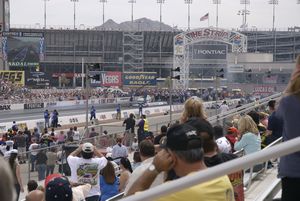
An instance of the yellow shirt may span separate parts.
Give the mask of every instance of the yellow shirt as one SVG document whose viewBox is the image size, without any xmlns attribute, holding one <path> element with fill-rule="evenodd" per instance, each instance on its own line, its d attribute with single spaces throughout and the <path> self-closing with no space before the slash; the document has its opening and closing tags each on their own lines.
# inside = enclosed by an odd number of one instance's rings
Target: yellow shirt
<svg viewBox="0 0 300 201">
<path fill-rule="evenodd" d="M 149 123 L 147 119 L 144 119 L 144 131 L 147 131 L 148 133 L 149 129 Z"/>
<path fill-rule="evenodd" d="M 227 176 L 223 176 L 213 180 L 200 184 L 166 196 L 160 198 L 156 201 L 234 201 L 234 195 L 233 188 Z"/>
</svg>

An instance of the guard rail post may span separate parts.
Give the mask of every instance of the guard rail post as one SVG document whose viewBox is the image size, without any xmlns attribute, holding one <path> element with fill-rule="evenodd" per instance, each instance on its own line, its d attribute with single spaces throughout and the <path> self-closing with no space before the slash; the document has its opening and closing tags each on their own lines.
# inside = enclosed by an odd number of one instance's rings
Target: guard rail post
<svg viewBox="0 0 300 201">
<path fill-rule="evenodd" d="M 28 181 L 30 181 L 31 174 L 30 176 L 31 173 L 30 168 L 31 161 L 30 152 L 28 155 Z"/>
<path fill-rule="evenodd" d="M 103 132 L 103 127 L 104 126 L 100 125 L 100 136 Z"/>
</svg>

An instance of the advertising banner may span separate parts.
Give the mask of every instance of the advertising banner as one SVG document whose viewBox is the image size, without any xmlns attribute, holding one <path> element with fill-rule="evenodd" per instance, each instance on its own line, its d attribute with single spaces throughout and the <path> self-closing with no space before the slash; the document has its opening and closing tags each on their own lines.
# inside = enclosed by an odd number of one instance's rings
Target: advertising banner
<svg viewBox="0 0 300 201">
<path fill-rule="evenodd" d="M 101 82 L 102 86 L 108 87 L 117 86 L 121 86 L 122 82 L 122 76 L 121 72 L 107 71 L 109 72 L 102 72 L 101 75 Z"/>
<path fill-rule="evenodd" d="M 275 87 L 273 86 L 255 86 L 253 90 L 253 93 L 256 95 L 262 95 L 271 94 L 275 93 Z"/>
<path fill-rule="evenodd" d="M 5 81 L 9 81 L 15 84 L 20 86 L 24 86 L 24 71 L 12 71 L 0 70 L 0 79 Z"/>
<path fill-rule="evenodd" d="M 30 109 L 28 110 L 32 109 L 35 109 L 44 108 L 44 103 L 31 103 L 27 104 L 24 104 L 24 109 L 26 110 Z"/>
<path fill-rule="evenodd" d="M 2 45 L 2 51 L 3 57 L 8 63 L 10 67 L 35 67 L 39 65 L 40 60 L 43 60 L 44 56 L 44 38 L 42 33 L 36 33 L 16 32 L 3 32 Z"/>
<path fill-rule="evenodd" d="M 263 83 L 266 84 L 276 84 L 278 79 L 278 76 L 276 75 L 273 75 L 269 76 L 264 76 Z"/>
<path fill-rule="evenodd" d="M 227 54 L 227 45 L 193 45 L 192 52 L 192 59 L 197 60 L 226 60 Z"/>
<path fill-rule="evenodd" d="M 0 104 L 0 111 L 11 110 L 11 105 L 9 104 Z"/>
<path fill-rule="evenodd" d="M 101 71 L 91 71 L 89 72 L 90 76 L 97 76 L 98 78 L 97 80 L 92 78 L 91 79 L 91 87 L 98 87 L 102 86 L 107 87 L 118 87 L 122 85 L 122 73 L 117 71 L 109 71 L 105 72 Z"/>
<path fill-rule="evenodd" d="M 230 73 L 243 73 L 244 71 L 244 65 L 240 65 L 236 64 L 237 65 L 229 65 L 227 69 L 227 72 Z"/>
<path fill-rule="evenodd" d="M 27 72 L 26 79 L 26 86 L 31 86 L 35 88 L 43 88 L 50 85 L 50 81 L 49 78 L 45 72 L 37 71 L 33 71 L 31 72 Z"/>
<path fill-rule="evenodd" d="M 123 85 L 126 86 L 134 86 L 138 87 L 143 86 L 156 86 L 157 82 L 156 77 L 157 79 L 157 73 L 155 72 L 124 72 L 123 75 Z"/>
</svg>

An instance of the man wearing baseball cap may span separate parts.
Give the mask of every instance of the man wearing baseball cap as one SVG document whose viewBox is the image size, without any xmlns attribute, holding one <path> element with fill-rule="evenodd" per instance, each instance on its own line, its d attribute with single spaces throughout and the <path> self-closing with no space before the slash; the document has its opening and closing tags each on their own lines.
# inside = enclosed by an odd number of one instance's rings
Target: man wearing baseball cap
<svg viewBox="0 0 300 201">
<path fill-rule="evenodd" d="M 155 156 L 152 164 L 145 170 L 143 174 L 133 185 L 129 190 L 127 195 L 129 195 L 148 189 L 158 174 L 164 171 L 166 172 L 173 169 L 178 177 L 183 177 L 205 169 L 207 168 L 204 162 L 203 158 L 202 140 L 193 127 L 185 124 L 179 124 L 181 125 L 176 125 L 170 128 L 167 133 L 167 137 L 164 149 Z M 225 201 L 234 201 L 234 195 L 232 186 L 227 176 L 226 175 L 204 183 L 198 184 L 189 188 L 178 191 L 175 193 L 160 198 L 157 200 L 163 201 L 172 200 L 183 201 L 187 200 L 192 201 L 204 200 Z"/>
<path fill-rule="evenodd" d="M 85 184 L 87 183 L 92 185 L 92 188 L 87 196 L 86 201 L 98 201 L 100 196 L 99 178 L 99 174 L 100 170 L 106 166 L 107 162 L 106 158 L 102 154 L 102 153 L 95 148 L 91 143 L 85 143 L 80 146 L 68 156 L 67 160 L 71 170 L 71 176 L 70 181 L 76 183 L 81 184 Z M 81 157 L 77 156 L 81 153 Z"/>
</svg>

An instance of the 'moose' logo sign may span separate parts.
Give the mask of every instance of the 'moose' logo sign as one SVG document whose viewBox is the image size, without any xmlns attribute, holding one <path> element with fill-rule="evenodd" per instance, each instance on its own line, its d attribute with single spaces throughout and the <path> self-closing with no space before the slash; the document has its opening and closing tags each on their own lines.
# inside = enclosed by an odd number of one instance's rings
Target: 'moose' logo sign
<svg viewBox="0 0 300 201">
<path fill-rule="evenodd" d="M 122 75 L 121 77 L 121 72 L 105 72 L 101 74 L 101 75 L 102 86 L 108 86 L 106 87 L 116 86 L 120 86 L 122 82 L 121 79 Z"/>
</svg>

